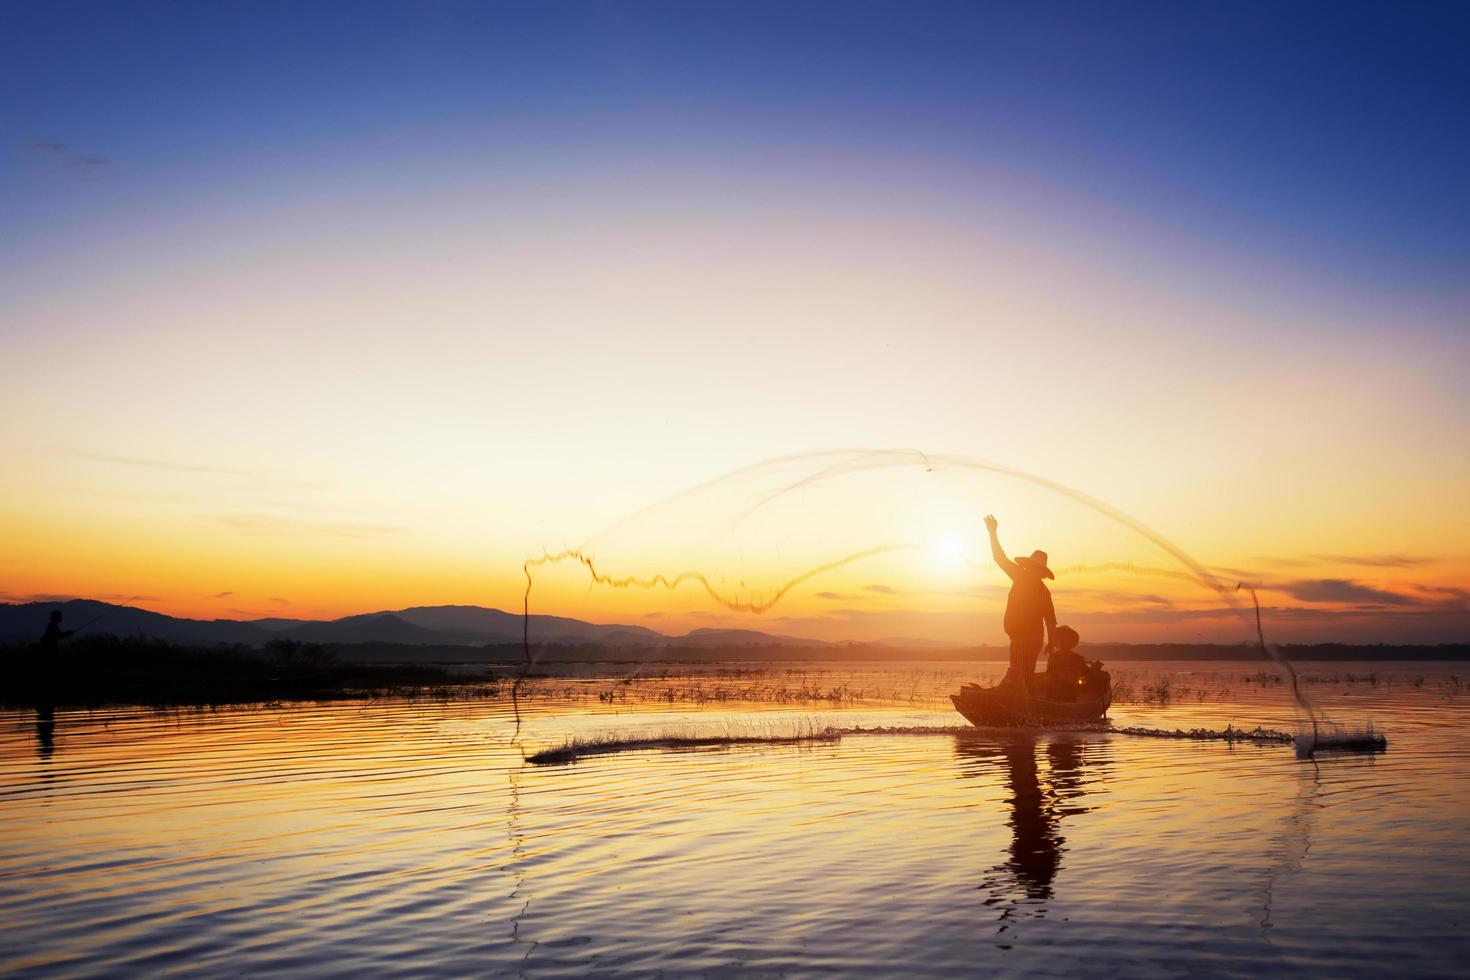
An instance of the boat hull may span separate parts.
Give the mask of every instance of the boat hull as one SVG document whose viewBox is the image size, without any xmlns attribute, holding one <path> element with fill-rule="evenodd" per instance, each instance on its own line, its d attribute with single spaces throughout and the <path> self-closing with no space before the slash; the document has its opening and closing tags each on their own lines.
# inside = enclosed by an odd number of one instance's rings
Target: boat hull
<svg viewBox="0 0 1470 980">
<path fill-rule="evenodd" d="M 1071 702 L 1055 702 L 1033 697 L 1027 698 L 1012 691 L 965 685 L 959 694 L 952 694 L 951 699 L 957 711 L 974 725 L 983 727 L 1091 721 L 1103 718 L 1111 704 L 1110 683 L 1103 691 L 1092 697 Z"/>
</svg>

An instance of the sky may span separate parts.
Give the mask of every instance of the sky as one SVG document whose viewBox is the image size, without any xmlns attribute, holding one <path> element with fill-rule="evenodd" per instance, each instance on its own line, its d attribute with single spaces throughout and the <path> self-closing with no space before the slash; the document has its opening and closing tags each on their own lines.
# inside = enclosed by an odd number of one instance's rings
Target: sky
<svg viewBox="0 0 1470 980">
<path fill-rule="evenodd" d="M 534 4 L 14 3 L 0 5 L 0 601 L 92 596 L 200 618 L 321 617 L 445 602 L 520 608 L 525 558 L 589 543 L 610 571 L 706 571 L 747 597 L 768 594 L 803 570 L 873 546 L 922 546 L 805 581 L 760 617 L 724 608 L 699 590 L 606 590 L 559 565 L 540 583 L 536 610 L 680 631 L 715 624 L 826 638 L 998 642 L 1004 579 L 987 561 L 980 516 L 996 511 L 1008 547 L 1052 554 L 1059 606 L 1089 639 L 1247 639 L 1210 589 L 1138 569 L 1183 567 L 1153 545 L 1035 483 L 949 466 L 919 487 L 908 464 L 837 478 L 732 524 L 767 488 L 761 461 L 855 446 L 986 460 L 1078 489 L 1156 530 L 1207 569 L 1257 585 L 1276 639 L 1438 642 L 1470 640 L 1470 193 L 1470 12 L 1461 4 L 538 3 Z M 661 508 L 657 502 L 712 481 L 714 489 Z"/>
</svg>

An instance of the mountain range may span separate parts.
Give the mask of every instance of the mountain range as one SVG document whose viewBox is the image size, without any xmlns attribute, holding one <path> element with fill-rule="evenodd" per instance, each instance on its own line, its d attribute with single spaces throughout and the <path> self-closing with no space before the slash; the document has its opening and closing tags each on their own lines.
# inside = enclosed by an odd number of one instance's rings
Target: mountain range
<svg viewBox="0 0 1470 980">
<path fill-rule="evenodd" d="M 323 644 L 383 643 L 400 645 L 473 646 L 522 642 L 524 628 L 533 642 L 628 647 L 701 646 L 753 646 L 778 643 L 789 646 L 826 646 L 823 642 L 741 629 L 700 629 L 675 637 L 640 626 L 592 623 L 565 617 L 533 615 L 523 622 L 522 615 L 479 606 L 423 606 L 355 615 L 324 621 L 299 620 L 274 617 L 255 620 L 203 620 L 175 617 L 131 606 L 121 606 L 93 600 L 75 599 L 66 601 L 0 604 L 0 643 L 28 642 L 40 638 L 52 610 L 62 609 L 64 628 L 97 635 L 140 636 L 186 644 L 262 646 L 276 638 Z"/>
</svg>

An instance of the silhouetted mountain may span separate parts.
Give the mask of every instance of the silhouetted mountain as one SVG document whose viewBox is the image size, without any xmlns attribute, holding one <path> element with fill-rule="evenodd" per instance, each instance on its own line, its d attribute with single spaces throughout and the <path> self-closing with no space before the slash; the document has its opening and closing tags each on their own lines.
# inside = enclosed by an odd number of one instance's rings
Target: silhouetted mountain
<svg viewBox="0 0 1470 980">
<path fill-rule="evenodd" d="M 274 635 L 252 623 L 230 620 L 199 620 L 179 618 L 133 607 L 119 606 L 92 600 L 75 599 L 63 602 L 0 604 L 0 642 L 32 642 L 40 637 L 53 610 L 63 610 L 63 627 L 70 630 L 86 629 L 83 635 L 143 636 L 176 642 L 210 645 L 262 645 Z"/>
<path fill-rule="evenodd" d="M 62 609 L 65 629 L 82 630 L 81 636 L 143 637 L 185 646 L 263 646 L 271 639 L 282 638 L 334 646 L 343 662 L 352 662 L 359 651 L 374 661 L 519 662 L 522 620 L 518 614 L 472 606 L 420 607 L 345 617 L 330 621 L 301 621 L 276 618 L 252 621 L 186 619 L 92 600 L 75 599 L 62 602 L 0 603 L 0 644 L 32 643 L 40 638 L 52 610 Z M 531 616 L 531 641 L 560 649 L 543 654 L 554 661 L 697 659 L 725 658 L 842 660 L 891 658 L 903 647 L 927 658 L 948 660 L 1005 659 L 1005 647 L 957 647 L 920 639 L 885 640 L 880 643 L 842 644 L 774 635 L 753 630 L 704 628 L 675 638 L 638 626 L 592 624 L 564 617 Z M 1267 661 L 1257 645 L 1083 643 L 1081 653 L 1106 660 L 1198 660 Z M 1470 645 L 1288 645 L 1282 649 L 1291 660 L 1393 661 L 1398 660 L 1470 660 Z"/>
<path fill-rule="evenodd" d="M 397 645 L 474 646 L 496 643 L 521 643 L 524 623 L 520 614 L 473 606 L 415 607 L 398 611 L 383 611 L 323 621 L 270 618 L 254 621 L 184 619 L 133 607 L 118 606 L 91 600 L 71 600 L 57 603 L 0 604 L 0 642 L 29 642 L 40 638 L 52 609 L 63 609 L 65 627 L 73 630 L 91 622 L 87 633 L 150 637 L 179 643 L 262 646 L 273 637 L 322 644 L 384 643 Z M 671 641 L 666 635 L 640 626 L 589 623 L 566 617 L 532 615 L 528 624 L 532 642 L 573 645 L 594 644 L 617 647 L 645 646 L 662 647 Z"/>
<path fill-rule="evenodd" d="M 444 644 L 475 645 L 475 638 L 462 634 L 430 630 L 414 624 L 393 613 L 375 613 L 345 617 L 334 621 L 310 622 L 281 631 L 274 635 L 287 639 L 313 643 L 330 643 L 345 644 L 374 642 L 410 645 L 433 645 Z"/>
<path fill-rule="evenodd" d="M 952 648 L 956 645 L 949 641 L 914 637 L 889 637 L 873 641 L 873 645 L 906 649 L 923 649 L 927 648 L 942 649 Z"/>
<path fill-rule="evenodd" d="M 273 617 L 247 621 L 254 625 L 269 631 L 279 631 L 302 625 L 312 621 L 290 618 Z"/>
<path fill-rule="evenodd" d="M 670 641 L 672 645 L 689 646 L 733 647 L 777 644 L 790 647 L 820 647 L 829 645 L 824 641 L 769 634 L 760 631 L 741 629 L 701 628 Z"/>
<path fill-rule="evenodd" d="M 520 642 L 524 625 L 521 615 L 490 608 L 458 605 L 452 606 L 412 607 L 395 613 L 409 623 L 437 632 L 472 637 L 471 642 L 482 643 Z M 571 618 L 532 614 L 529 623 L 529 634 L 532 642 L 597 642 L 619 645 L 634 643 L 661 644 L 670 639 L 663 634 L 640 626 L 593 624 Z"/>
</svg>

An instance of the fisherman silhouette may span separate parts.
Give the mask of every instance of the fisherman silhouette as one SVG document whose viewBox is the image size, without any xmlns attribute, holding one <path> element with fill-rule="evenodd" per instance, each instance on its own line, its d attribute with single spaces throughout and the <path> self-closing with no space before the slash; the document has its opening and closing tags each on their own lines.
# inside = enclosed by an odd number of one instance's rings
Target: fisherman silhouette
<svg viewBox="0 0 1470 980">
<path fill-rule="evenodd" d="M 56 657 L 59 652 L 60 641 L 75 634 L 76 630 L 65 630 L 61 628 L 63 614 L 61 610 L 53 610 L 50 615 L 49 622 L 39 642 L 40 652 L 49 659 Z"/>
<path fill-rule="evenodd" d="M 37 644 L 34 665 L 38 701 L 49 702 L 54 695 L 61 681 L 61 669 L 60 644 L 62 640 L 73 635 L 76 631 L 62 629 L 62 610 L 52 610 L 44 633 Z"/>
<path fill-rule="evenodd" d="M 1010 640 L 1010 655 L 1009 668 L 1002 684 L 1021 684 L 1029 693 L 1035 685 L 1034 668 L 1044 642 L 1048 649 L 1052 644 L 1056 629 L 1056 616 L 1051 594 L 1042 580 L 1055 577 L 1047 565 L 1048 557 L 1045 551 L 1036 550 L 1028 557 L 1008 558 L 999 542 L 997 532 L 998 523 L 994 515 L 987 515 L 984 520 L 989 536 L 992 555 L 996 563 L 1012 581 L 1004 618 L 1004 629 Z"/>
</svg>

